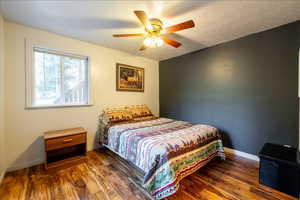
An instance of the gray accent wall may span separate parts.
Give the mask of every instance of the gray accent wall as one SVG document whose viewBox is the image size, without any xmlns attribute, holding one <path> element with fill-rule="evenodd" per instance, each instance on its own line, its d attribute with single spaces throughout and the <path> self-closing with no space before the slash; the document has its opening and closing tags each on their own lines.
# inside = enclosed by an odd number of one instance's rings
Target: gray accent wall
<svg viewBox="0 0 300 200">
<path fill-rule="evenodd" d="M 226 147 L 257 155 L 264 143 L 269 142 L 298 146 L 299 109 L 298 94 L 298 58 L 300 43 L 300 21 L 266 31 L 254 34 L 232 41 L 160 62 L 160 116 L 165 117 L 211 125 L 220 129 L 224 136 L 224 143 Z"/>
</svg>

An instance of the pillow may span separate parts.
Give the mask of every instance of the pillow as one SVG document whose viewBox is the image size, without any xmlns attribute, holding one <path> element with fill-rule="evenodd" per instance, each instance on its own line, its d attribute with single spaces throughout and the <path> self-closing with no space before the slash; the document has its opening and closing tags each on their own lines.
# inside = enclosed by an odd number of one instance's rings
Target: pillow
<svg viewBox="0 0 300 200">
<path fill-rule="evenodd" d="M 156 117 L 152 115 L 152 116 L 143 117 L 133 118 L 133 120 L 134 122 L 143 121 L 157 119 L 157 117 Z"/>
<path fill-rule="evenodd" d="M 123 108 L 124 109 L 120 108 L 118 109 L 114 108 L 116 109 L 107 109 L 103 111 L 103 120 L 108 123 L 111 124 L 123 122 L 127 122 L 132 121 L 133 117 L 131 113 L 127 110 Z"/>
<path fill-rule="evenodd" d="M 155 117 L 150 110 L 146 105 L 135 105 L 137 106 L 133 106 L 127 107 L 127 109 L 132 115 L 134 121 L 137 121 L 150 119 L 156 118 Z"/>
</svg>

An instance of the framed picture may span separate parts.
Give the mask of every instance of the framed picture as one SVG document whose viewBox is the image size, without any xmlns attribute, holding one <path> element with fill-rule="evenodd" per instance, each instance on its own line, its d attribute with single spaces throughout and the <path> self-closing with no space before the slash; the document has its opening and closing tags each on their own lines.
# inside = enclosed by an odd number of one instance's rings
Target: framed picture
<svg viewBox="0 0 300 200">
<path fill-rule="evenodd" d="M 128 65 L 124 64 L 117 63 L 116 66 L 117 75 L 116 80 L 116 87 L 117 91 L 129 91 L 140 92 L 144 92 L 144 68 L 141 68 Z"/>
</svg>

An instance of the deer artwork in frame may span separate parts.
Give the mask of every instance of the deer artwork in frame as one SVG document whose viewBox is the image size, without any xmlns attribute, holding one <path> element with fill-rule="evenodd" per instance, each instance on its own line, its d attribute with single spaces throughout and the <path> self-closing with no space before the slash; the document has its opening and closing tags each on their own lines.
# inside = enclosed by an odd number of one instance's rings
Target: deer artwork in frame
<svg viewBox="0 0 300 200">
<path fill-rule="evenodd" d="M 118 63 L 116 65 L 116 72 L 117 70 L 116 77 L 116 90 L 119 91 L 127 91 L 140 92 L 144 92 L 145 68 L 136 67 L 124 64 Z"/>
</svg>

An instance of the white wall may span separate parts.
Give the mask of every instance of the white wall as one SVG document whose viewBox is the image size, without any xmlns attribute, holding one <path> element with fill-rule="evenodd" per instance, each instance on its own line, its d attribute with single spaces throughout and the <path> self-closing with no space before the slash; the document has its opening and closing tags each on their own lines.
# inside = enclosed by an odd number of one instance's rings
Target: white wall
<svg viewBox="0 0 300 200">
<path fill-rule="evenodd" d="M 4 22 L 2 17 L 0 14 L 0 184 L 1 182 L 1 178 L 5 170 L 6 166 L 6 161 L 5 157 L 6 157 L 4 149 L 4 104 L 4 28 Z"/>
<path fill-rule="evenodd" d="M 98 123 L 98 116 L 104 107 L 138 104 L 147 104 L 157 116 L 159 113 L 159 70 L 157 61 L 133 55 L 81 41 L 69 38 L 32 28 L 5 21 L 4 25 L 5 37 L 5 58 L 6 68 L 5 74 L 6 78 L 5 85 L 5 121 L 7 161 L 10 170 L 39 163 L 44 161 L 44 147 L 42 135 L 44 131 L 51 130 L 82 126 L 88 130 L 88 151 L 98 146 L 96 134 Z M 35 41 L 39 41 L 42 45 L 91 57 L 92 89 L 92 102 L 94 106 L 88 107 L 56 108 L 47 109 L 25 110 L 25 39 L 30 39 Z M 145 68 L 145 93 L 131 92 L 116 92 L 116 62 L 137 66 Z"/>
</svg>

